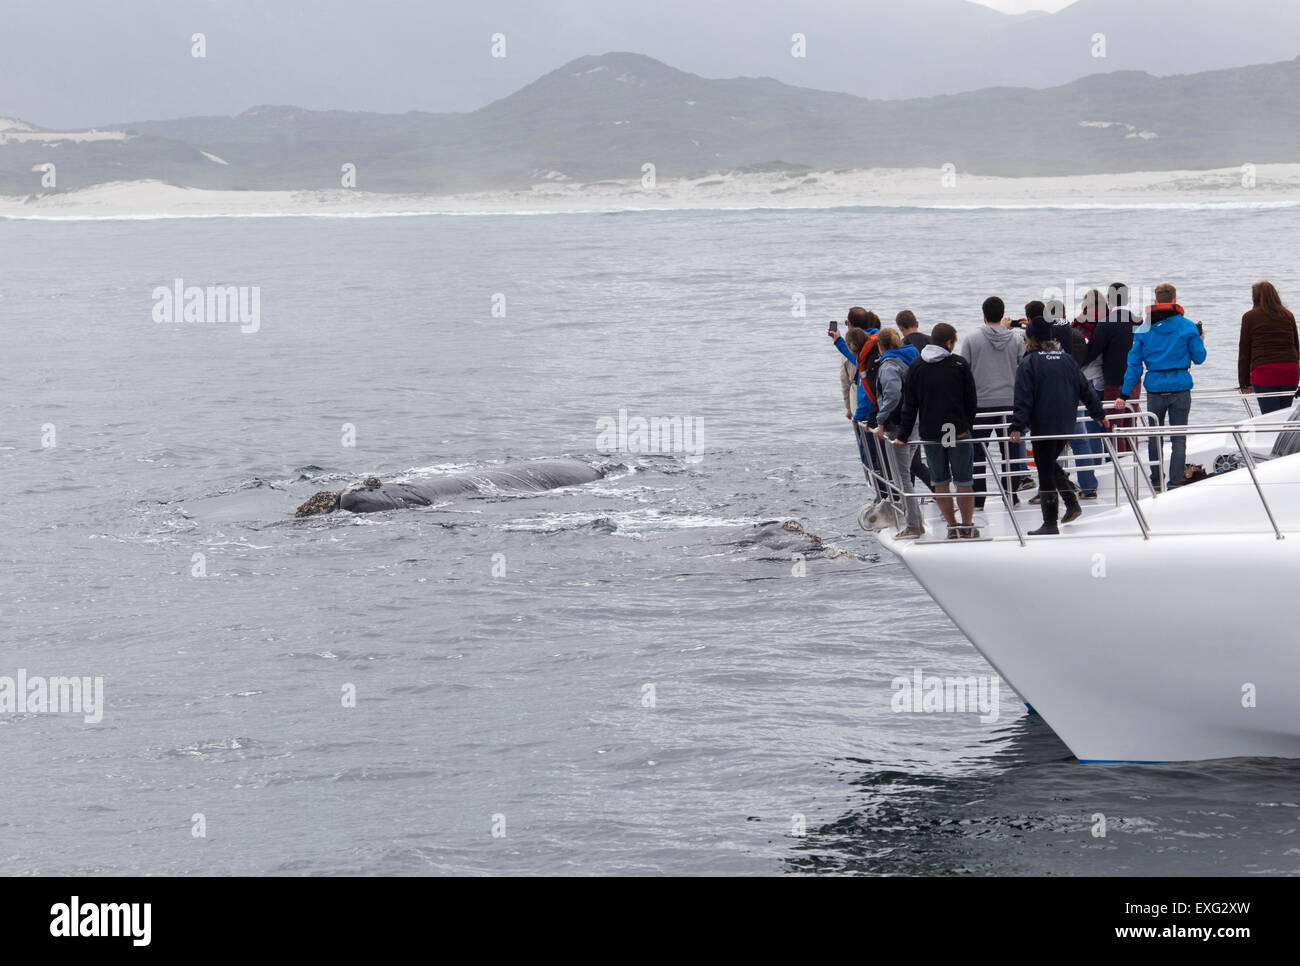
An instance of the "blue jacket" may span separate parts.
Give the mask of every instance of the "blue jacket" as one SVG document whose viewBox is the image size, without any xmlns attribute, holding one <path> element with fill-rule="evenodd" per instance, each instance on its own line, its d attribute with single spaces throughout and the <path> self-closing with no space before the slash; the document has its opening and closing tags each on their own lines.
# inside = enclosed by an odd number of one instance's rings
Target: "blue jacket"
<svg viewBox="0 0 1300 966">
<path fill-rule="evenodd" d="M 1148 392 L 1181 392 L 1193 388 L 1193 379 L 1189 370 L 1192 364 L 1200 365 L 1206 360 L 1206 349 L 1195 324 L 1175 309 L 1155 307 L 1149 323 L 1142 326 L 1135 332 L 1127 360 L 1127 367 L 1120 395 L 1128 398 L 1146 369 L 1145 386 Z"/>
<path fill-rule="evenodd" d="M 1059 349 L 1029 353 L 1022 359 L 1017 372 L 1014 394 L 1014 412 L 1009 427 L 1023 433 L 1027 430 L 1038 436 L 1054 436 L 1074 434 L 1078 419 L 1077 410 L 1080 403 L 1084 404 L 1089 414 L 1099 423 L 1107 417 L 1101 401 L 1070 353 Z"/>
<path fill-rule="evenodd" d="M 860 422 L 868 421 L 872 412 L 875 407 L 862 384 L 861 373 L 857 371 L 855 375 L 856 395 L 856 409 L 854 415 L 854 420 Z M 847 358 L 857 364 L 857 356 L 850 350 L 842 336 L 836 338 L 834 345 Z M 865 330 L 870 334 L 877 333 L 877 329 Z"/>
</svg>

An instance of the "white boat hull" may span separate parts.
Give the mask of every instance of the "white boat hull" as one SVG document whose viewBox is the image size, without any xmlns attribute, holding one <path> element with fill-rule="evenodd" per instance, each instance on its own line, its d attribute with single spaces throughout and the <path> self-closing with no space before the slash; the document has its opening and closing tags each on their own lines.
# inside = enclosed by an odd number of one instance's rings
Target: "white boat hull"
<svg viewBox="0 0 1300 966">
<path fill-rule="evenodd" d="M 1003 678 L 1039 712 L 1079 759 L 1087 761 L 1172 761 L 1239 757 L 1300 757 L 1300 638 L 1291 619 L 1292 594 L 1300 600 L 1300 458 L 1298 454 L 1259 465 L 1258 474 L 1285 540 L 1277 538 L 1246 470 L 1238 470 L 1141 502 L 1153 535 L 1144 541 L 1129 505 L 1094 514 L 1063 528 L 1061 535 L 1017 540 L 908 542 L 882 538 Z"/>
</svg>

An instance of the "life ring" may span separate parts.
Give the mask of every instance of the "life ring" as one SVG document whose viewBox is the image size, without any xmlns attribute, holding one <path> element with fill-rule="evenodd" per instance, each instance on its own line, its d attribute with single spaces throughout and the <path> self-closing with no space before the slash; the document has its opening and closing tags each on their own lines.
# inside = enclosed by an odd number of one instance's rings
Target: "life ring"
<svg viewBox="0 0 1300 966">
<path fill-rule="evenodd" d="M 858 524 L 864 531 L 873 532 L 874 528 L 871 523 L 871 517 L 876 504 L 870 504 L 862 507 L 859 512 L 858 517 Z"/>
</svg>

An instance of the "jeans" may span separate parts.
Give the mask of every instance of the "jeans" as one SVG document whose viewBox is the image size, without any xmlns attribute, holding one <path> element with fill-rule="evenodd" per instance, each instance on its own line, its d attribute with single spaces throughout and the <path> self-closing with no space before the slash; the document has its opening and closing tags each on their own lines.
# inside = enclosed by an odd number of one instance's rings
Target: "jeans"
<svg viewBox="0 0 1300 966">
<path fill-rule="evenodd" d="M 1147 391 L 1147 410 L 1155 415 L 1159 425 L 1165 425 L 1167 416 L 1170 426 L 1184 426 L 1188 424 L 1191 405 L 1190 391 L 1160 393 Z M 1172 452 L 1168 478 L 1175 486 L 1181 483 L 1185 468 L 1186 435 L 1179 434 L 1172 437 Z M 1148 453 L 1152 464 L 1151 477 L 1153 485 L 1159 489 L 1161 482 L 1161 474 L 1163 467 L 1162 438 L 1153 436 L 1148 440 Z"/>
<path fill-rule="evenodd" d="M 1095 491 L 1098 487 L 1096 473 L 1088 468 L 1101 464 L 1102 441 L 1096 438 L 1077 438 L 1069 441 L 1070 449 L 1074 455 L 1080 489 L 1086 491 Z M 1076 426 L 1076 433 L 1102 433 L 1100 424 L 1090 419 L 1080 419 Z"/>
<path fill-rule="evenodd" d="M 920 443 L 909 443 L 901 447 L 888 446 L 890 458 L 893 464 L 895 480 L 901 481 L 905 497 L 905 522 L 907 527 L 920 529 L 922 525 L 922 516 L 919 491 L 909 471 L 914 457 L 920 449 Z"/>
<path fill-rule="evenodd" d="M 875 437 L 862 425 L 855 422 L 854 426 L 856 439 L 859 447 L 860 457 L 865 469 L 870 473 L 881 474 L 878 446 Z M 873 477 L 872 481 L 873 487 L 876 482 Z"/>
<path fill-rule="evenodd" d="M 1001 471 L 1009 475 L 1009 479 L 1004 476 L 1003 483 L 1013 494 L 1024 476 L 1025 466 L 1024 461 L 1024 443 L 1002 442 L 998 444 L 1004 466 Z M 1005 412 L 1008 407 L 978 408 L 976 421 L 971 434 L 974 440 L 986 439 L 995 433 L 1005 436 L 1008 432 L 1007 417 L 996 417 L 988 414 L 998 412 Z M 975 442 L 973 464 L 975 474 L 974 487 L 977 509 L 983 509 L 987 485 L 983 475 L 986 471 L 984 447 Z"/>
<path fill-rule="evenodd" d="M 1269 398 L 1257 398 L 1261 415 L 1290 407 L 1293 396 L 1300 387 L 1294 386 L 1268 386 L 1251 384 L 1255 393 L 1282 392 L 1289 392 L 1292 396 L 1281 396 Z"/>
</svg>

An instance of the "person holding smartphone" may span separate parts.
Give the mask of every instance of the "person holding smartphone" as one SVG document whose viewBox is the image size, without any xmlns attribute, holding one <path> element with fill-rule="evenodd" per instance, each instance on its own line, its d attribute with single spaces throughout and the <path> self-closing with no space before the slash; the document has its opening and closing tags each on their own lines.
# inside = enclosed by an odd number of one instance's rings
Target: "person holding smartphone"
<svg viewBox="0 0 1300 966">
<path fill-rule="evenodd" d="M 858 382 L 858 361 L 856 350 L 852 352 L 842 337 L 837 323 L 833 319 L 828 326 L 828 336 L 835 341 L 836 347 L 845 358 L 841 361 L 840 376 L 840 383 L 846 418 L 852 420 L 858 409 L 858 401 L 856 389 Z M 845 322 L 848 333 L 855 329 L 869 330 L 879 328 L 879 320 L 875 314 L 859 306 L 855 306 L 848 311 Z"/>
</svg>

